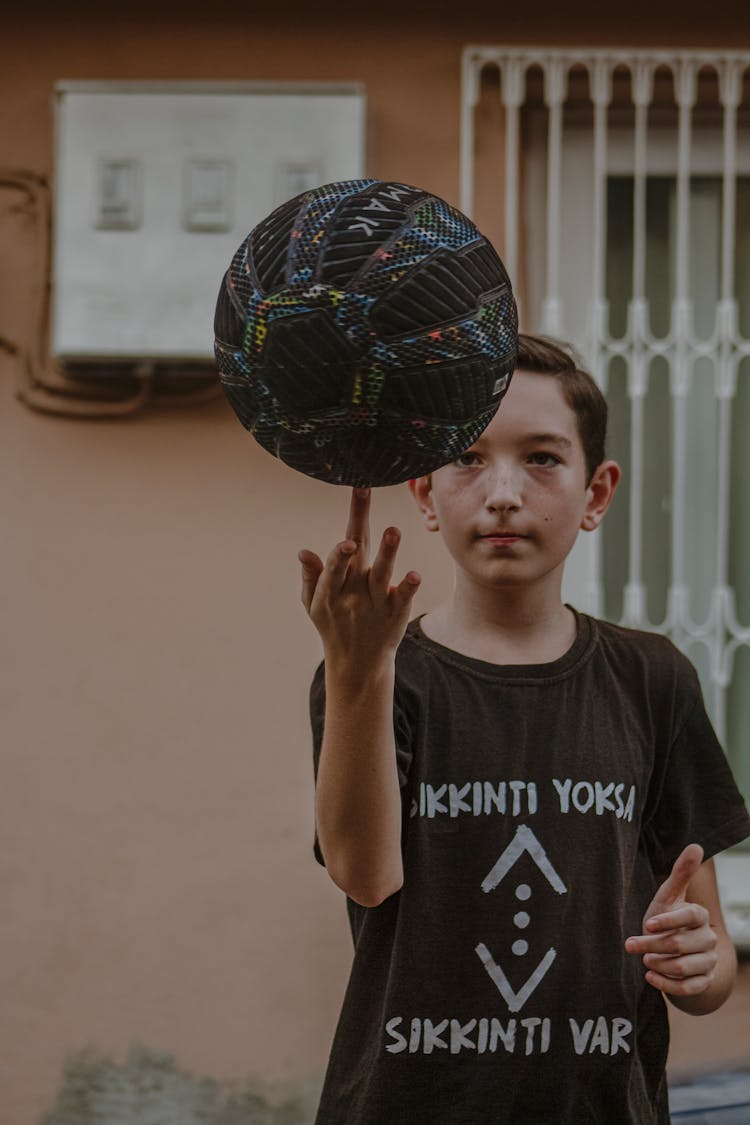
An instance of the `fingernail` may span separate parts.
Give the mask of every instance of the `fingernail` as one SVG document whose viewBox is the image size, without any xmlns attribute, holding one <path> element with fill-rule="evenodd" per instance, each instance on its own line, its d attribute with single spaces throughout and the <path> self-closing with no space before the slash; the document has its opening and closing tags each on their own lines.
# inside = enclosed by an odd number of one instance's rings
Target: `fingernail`
<svg viewBox="0 0 750 1125">
<path fill-rule="evenodd" d="M 370 488 L 357 488 L 355 491 L 357 498 L 362 499 L 368 499 L 370 492 Z"/>
<path fill-rule="evenodd" d="M 388 546 L 393 546 L 397 544 L 398 540 L 398 533 L 392 530 L 387 530 L 384 536 L 385 541 Z"/>
<path fill-rule="evenodd" d="M 341 552 L 346 555 L 350 555 L 354 553 L 357 548 L 355 544 L 348 542 L 341 545 Z"/>
</svg>

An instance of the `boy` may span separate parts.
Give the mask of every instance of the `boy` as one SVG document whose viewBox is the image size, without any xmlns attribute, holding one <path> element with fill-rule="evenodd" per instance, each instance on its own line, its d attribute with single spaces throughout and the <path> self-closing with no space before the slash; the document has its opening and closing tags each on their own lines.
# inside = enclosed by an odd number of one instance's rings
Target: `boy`
<svg viewBox="0 0 750 1125">
<path fill-rule="evenodd" d="M 736 960 L 721 914 L 711 856 L 750 834 L 750 821 L 705 713 L 695 671 L 667 639 L 627 630 L 582 615 L 561 602 L 562 567 L 580 528 L 591 531 L 603 520 L 621 472 L 605 455 L 606 404 L 596 385 L 561 348 L 547 341 L 521 336 L 517 368 L 502 408 L 474 445 L 453 463 L 409 484 L 427 529 L 441 534 L 455 564 L 455 588 L 445 604 L 407 625 L 417 574 L 390 585 L 400 533 L 389 527 L 368 566 L 368 491 L 354 491 L 346 537 L 324 562 L 302 550 L 303 602 L 322 637 L 326 664 L 313 681 L 311 709 L 315 735 L 317 854 L 347 896 L 356 953 L 318 1113 L 318 1125 L 523 1125 L 530 1123 L 661 1125 L 669 1120 L 665 1072 L 669 1029 L 663 995 L 688 1012 L 706 1013 L 719 1007 L 731 990 Z"/>
</svg>

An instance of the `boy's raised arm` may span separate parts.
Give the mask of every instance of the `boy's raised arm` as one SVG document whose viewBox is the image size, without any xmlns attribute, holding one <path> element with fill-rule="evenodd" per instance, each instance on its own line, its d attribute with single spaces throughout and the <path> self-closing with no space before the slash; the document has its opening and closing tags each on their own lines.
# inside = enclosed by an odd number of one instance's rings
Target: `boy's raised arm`
<svg viewBox="0 0 750 1125">
<path fill-rule="evenodd" d="M 318 838 L 331 879 L 354 900 L 365 906 L 375 906 L 400 889 L 403 879 L 401 848 L 402 814 L 393 725 L 393 710 L 396 650 L 408 624 L 413 595 L 421 581 L 413 570 L 395 587 L 390 584 L 401 534 L 397 528 L 386 528 L 371 566 L 368 561 L 370 490 L 354 489 L 345 539 L 334 547 L 325 563 L 311 551 L 303 550 L 298 554 L 302 567 L 302 601 L 324 644 L 326 700 L 324 731 L 316 784 L 316 819 Z"/>
</svg>

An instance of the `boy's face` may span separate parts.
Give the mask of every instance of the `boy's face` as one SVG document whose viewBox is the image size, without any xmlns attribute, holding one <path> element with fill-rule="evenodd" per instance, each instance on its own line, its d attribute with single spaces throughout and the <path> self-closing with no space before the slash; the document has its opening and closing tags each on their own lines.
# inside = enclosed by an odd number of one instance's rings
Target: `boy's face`
<svg viewBox="0 0 750 1125">
<path fill-rule="evenodd" d="M 470 449 L 454 462 L 410 484 L 428 530 L 440 531 L 461 575 L 484 586 L 525 586 L 543 582 L 559 589 L 563 564 L 581 528 L 592 531 L 602 520 L 620 476 L 615 462 L 605 461 L 587 483 L 586 461 L 575 417 L 555 376 L 516 370 L 500 410 Z"/>
</svg>

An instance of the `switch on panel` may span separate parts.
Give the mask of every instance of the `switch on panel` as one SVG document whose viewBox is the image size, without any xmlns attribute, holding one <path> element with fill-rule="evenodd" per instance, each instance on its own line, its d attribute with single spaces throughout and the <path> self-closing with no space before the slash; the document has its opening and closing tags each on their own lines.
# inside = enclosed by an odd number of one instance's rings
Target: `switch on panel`
<svg viewBox="0 0 750 1125">
<path fill-rule="evenodd" d="M 185 163 L 183 187 L 183 224 L 186 230 L 214 232 L 227 231 L 233 227 L 234 163 L 227 160 L 203 160 L 191 159 Z"/>
<path fill-rule="evenodd" d="M 121 230 L 136 230 L 141 224 L 141 168 L 138 159 L 100 159 L 98 166 L 97 188 L 95 214 L 95 226 L 100 229 Z"/>
<path fill-rule="evenodd" d="M 275 204 L 280 204 L 301 193 L 319 187 L 324 181 L 321 164 L 314 162 L 303 163 L 299 162 L 281 162 L 276 165 L 275 174 Z"/>
</svg>

